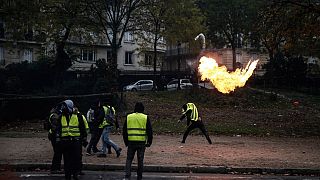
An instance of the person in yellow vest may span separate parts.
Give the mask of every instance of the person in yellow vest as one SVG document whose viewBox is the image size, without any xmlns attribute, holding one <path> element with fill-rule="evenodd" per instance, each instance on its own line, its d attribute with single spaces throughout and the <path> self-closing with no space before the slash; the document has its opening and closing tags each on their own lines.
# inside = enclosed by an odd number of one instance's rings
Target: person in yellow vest
<svg viewBox="0 0 320 180">
<path fill-rule="evenodd" d="M 131 174 L 131 166 L 136 151 L 137 153 L 138 166 L 137 173 L 137 178 L 138 180 L 142 179 L 143 167 L 143 162 L 144 158 L 145 148 L 151 146 L 153 138 L 152 126 L 149 117 L 144 112 L 144 107 L 142 103 L 138 101 L 135 105 L 134 113 L 128 114 L 123 126 L 123 139 L 126 146 L 128 147 L 127 151 L 127 155 L 125 171 L 125 178 L 130 180 Z"/>
<path fill-rule="evenodd" d="M 86 139 L 87 133 L 85 125 L 82 114 L 74 110 L 74 103 L 70 100 L 64 100 L 62 106 L 62 114 L 60 120 L 60 125 L 59 132 L 62 151 L 64 159 L 64 163 L 65 179 L 70 180 L 72 175 L 74 179 L 78 179 L 78 175 L 81 169 L 81 146 L 87 143 Z"/>
<path fill-rule="evenodd" d="M 182 142 L 180 143 L 185 143 L 185 141 L 188 135 L 193 129 L 198 128 L 200 129 L 205 136 L 209 144 L 212 144 L 212 142 L 204 125 L 200 116 L 199 115 L 198 110 L 195 104 L 193 103 L 187 103 L 182 106 L 182 116 L 181 116 L 179 121 L 177 122 L 181 122 L 186 116 L 187 120 L 187 123 L 188 127 L 183 136 Z M 191 125 L 190 123 L 191 121 Z"/>
<path fill-rule="evenodd" d="M 112 130 L 113 126 L 116 126 L 117 130 L 119 127 L 116 117 L 115 119 L 115 108 L 109 105 L 105 105 L 107 106 L 103 106 L 104 114 L 104 119 L 100 126 L 101 127 L 103 127 L 102 138 L 101 136 L 103 147 L 102 145 L 101 153 L 96 156 L 101 157 L 106 157 L 106 150 L 108 146 L 111 146 L 116 152 L 116 156 L 119 157 L 121 153 L 122 149 L 115 143 L 111 140 L 109 136 Z"/>
</svg>

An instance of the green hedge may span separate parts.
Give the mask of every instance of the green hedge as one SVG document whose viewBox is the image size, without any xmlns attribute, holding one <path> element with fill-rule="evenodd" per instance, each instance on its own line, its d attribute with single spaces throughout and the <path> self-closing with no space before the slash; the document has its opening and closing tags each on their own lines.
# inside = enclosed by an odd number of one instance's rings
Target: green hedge
<svg viewBox="0 0 320 180">
<path fill-rule="evenodd" d="M 0 104 L 0 121 L 5 122 L 19 120 L 28 120 L 43 119 L 49 117 L 49 111 L 58 103 L 64 100 L 69 99 L 73 100 L 74 103 L 84 115 L 90 107 L 90 105 L 98 99 L 102 99 L 105 103 L 109 103 L 116 107 L 119 105 L 120 101 L 118 94 L 93 94 L 91 95 L 67 96 L 61 96 L 39 97 L 24 97 L 2 98 L 0 99 L 1 103 Z"/>
</svg>

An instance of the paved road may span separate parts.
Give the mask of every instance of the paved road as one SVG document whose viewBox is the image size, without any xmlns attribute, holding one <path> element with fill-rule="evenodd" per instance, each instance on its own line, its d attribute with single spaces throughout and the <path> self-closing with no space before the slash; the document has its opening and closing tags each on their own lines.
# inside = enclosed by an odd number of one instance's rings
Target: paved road
<svg viewBox="0 0 320 180">
<path fill-rule="evenodd" d="M 220 174 L 206 174 L 174 173 L 144 173 L 144 180 L 158 180 L 175 179 L 179 180 L 190 179 L 223 180 L 245 179 L 264 180 L 268 179 L 275 180 L 320 180 L 320 176 L 286 176 L 264 175 L 242 175 Z M 90 171 L 85 171 L 85 175 L 82 176 L 78 179 L 87 180 L 118 180 L 123 178 L 124 172 L 112 172 Z M 29 180 L 53 180 L 64 179 L 64 174 L 56 174 L 52 175 L 45 172 L 17 172 L 16 174 L 20 179 Z M 134 172 L 132 179 L 136 179 L 136 175 Z"/>
</svg>

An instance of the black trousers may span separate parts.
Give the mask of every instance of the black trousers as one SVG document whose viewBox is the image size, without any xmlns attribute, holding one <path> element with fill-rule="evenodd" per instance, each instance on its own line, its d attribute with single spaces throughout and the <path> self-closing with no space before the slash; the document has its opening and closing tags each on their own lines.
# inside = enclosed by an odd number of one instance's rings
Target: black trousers
<svg viewBox="0 0 320 180">
<path fill-rule="evenodd" d="M 100 139 L 101 135 L 103 131 L 103 128 L 93 127 L 95 128 L 92 128 L 91 136 L 89 144 L 87 148 L 87 152 L 91 152 L 91 150 L 95 152 L 97 152 L 98 151 L 97 146 L 98 143 Z"/>
<path fill-rule="evenodd" d="M 51 167 L 51 171 L 60 171 L 61 169 L 62 152 L 61 145 L 60 143 L 57 143 L 55 139 L 51 139 L 51 141 L 50 139 L 53 150 L 53 153 L 54 151 Z"/>
<path fill-rule="evenodd" d="M 125 176 L 126 178 L 130 178 L 131 176 L 131 168 L 132 162 L 134 158 L 135 152 L 137 152 L 138 167 L 137 172 L 137 178 L 138 180 L 142 179 L 143 167 L 144 156 L 145 150 L 145 144 L 133 144 L 133 143 L 128 145 L 127 154 L 126 164 L 125 173 L 126 173 Z"/>
<path fill-rule="evenodd" d="M 191 123 L 188 127 L 183 136 L 183 138 L 182 142 L 184 143 L 187 137 L 192 130 L 196 128 L 199 128 L 205 136 L 209 144 L 212 144 L 212 142 L 208 134 L 207 130 L 206 130 L 204 125 L 202 121 L 198 120 L 199 121 L 191 121 Z"/>
<path fill-rule="evenodd" d="M 80 171 L 81 167 L 81 144 L 80 140 L 63 140 L 62 139 L 61 144 L 64 160 L 65 179 L 71 179 L 71 175 L 73 175 L 75 177 L 77 177 Z"/>
</svg>

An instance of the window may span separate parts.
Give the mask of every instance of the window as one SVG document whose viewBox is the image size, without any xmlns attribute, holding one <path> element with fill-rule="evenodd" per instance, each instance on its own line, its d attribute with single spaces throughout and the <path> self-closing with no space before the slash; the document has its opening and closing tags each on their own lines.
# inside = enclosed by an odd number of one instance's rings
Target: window
<svg viewBox="0 0 320 180">
<path fill-rule="evenodd" d="M 190 81 L 186 79 L 185 80 L 181 80 L 181 83 L 190 83 Z"/>
<path fill-rule="evenodd" d="M 152 65 L 152 59 L 153 59 L 151 54 L 147 54 L 146 52 L 145 57 L 145 65 L 148 66 Z"/>
<path fill-rule="evenodd" d="M 252 60 L 257 60 L 258 59 L 258 55 L 255 53 L 254 52 L 251 56 Z"/>
<path fill-rule="evenodd" d="M 0 47 L 0 65 L 5 65 L 4 54 L 4 48 L 2 47 Z"/>
<path fill-rule="evenodd" d="M 165 43 L 163 35 L 162 37 L 160 37 L 158 41 L 160 42 L 158 43 Z"/>
<path fill-rule="evenodd" d="M 125 64 L 128 65 L 132 65 L 133 64 L 132 59 L 133 52 L 126 52 L 125 55 Z"/>
<path fill-rule="evenodd" d="M 82 49 L 81 52 L 81 60 L 84 61 L 89 61 L 93 62 L 96 61 L 96 51 L 92 49 Z"/>
<path fill-rule="evenodd" d="M 178 80 L 174 80 L 170 82 L 169 81 L 168 85 L 177 84 L 178 84 Z"/>
<path fill-rule="evenodd" d="M 109 30 L 108 31 L 108 36 L 111 41 L 112 41 L 113 37 L 113 31 Z"/>
<path fill-rule="evenodd" d="M 133 42 L 134 41 L 133 32 L 131 31 L 129 32 L 125 32 L 124 37 L 124 41 L 127 42 Z"/>
<path fill-rule="evenodd" d="M 236 62 L 242 63 L 242 54 L 241 53 L 237 53 L 236 56 Z"/>
<path fill-rule="evenodd" d="M 33 49 L 25 49 L 24 52 L 22 61 L 26 61 L 31 62 L 33 61 Z"/>
</svg>

